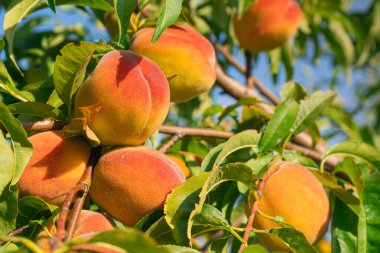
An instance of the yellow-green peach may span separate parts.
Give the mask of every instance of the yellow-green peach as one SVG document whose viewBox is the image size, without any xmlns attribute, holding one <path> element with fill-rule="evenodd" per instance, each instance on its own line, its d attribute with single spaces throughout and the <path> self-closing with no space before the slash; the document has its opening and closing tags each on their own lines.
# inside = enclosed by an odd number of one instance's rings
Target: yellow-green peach
<svg viewBox="0 0 380 253">
<path fill-rule="evenodd" d="M 194 29 L 190 27 L 182 25 L 175 25 L 166 29 L 157 42 L 151 44 L 151 40 L 154 32 L 155 27 L 149 27 L 139 30 L 134 36 L 131 43 L 130 50 L 149 58 L 156 62 L 162 69 L 167 76 L 176 76 L 169 81 L 171 97 L 171 102 L 185 102 L 211 89 L 216 79 L 216 74 L 215 70 L 216 58 L 214 49 L 211 43 L 204 37 Z"/>
<path fill-rule="evenodd" d="M 139 147 L 126 147 L 114 149 L 104 154 L 100 159 L 94 170 L 90 194 L 93 201 L 101 208 L 114 218 L 130 226 L 134 226 L 139 220 L 153 211 L 163 207 L 166 197 L 171 191 L 175 187 L 185 181 L 185 177 L 180 169 L 176 164 L 163 154 L 148 147 L 143 146 Z"/>
<path fill-rule="evenodd" d="M 18 183 L 21 197 L 28 196 L 39 196 L 47 202 L 54 205 L 61 205 L 67 192 L 73 188 L 79 181 L 86 167 L 91 151 L 90 147 L 81 137 L 69 138 L 64 138 L 62 131 L 46 131 L 30 136 L 29 139 L 33 146 L 33 154 L 24 171 Z"/>
<path fill-rule="evenodd" d="M 284 44 L 288 39 L 295 35 L 301 20 L 302 12 L 297 2 L 293 0 L 259 0 L 243 13 L 241 18 L 235 15 L 234 24 L 234 28 L 236 36 L 239 41 L 241 47 L 252 52 L 269 51 Z"/>
<path fill-rule="evenodd" d="M 77 94 L 75 102 L 75 107 L 77 112 L 79 107 L 83 107 L 100 104 L 101 108 L 90 127 L 99 139 L 102 145 L 108 146 L 125 145 L 138 145 L 144 142 L 156 131 L 163 122 L 169 110 L 170 98 L 170 93 L 168 81 L 163 73 L 156 63 L 146 58 L 129 51 L 119 50 L 110 52 L 103 56 L 93 72 L 80 88 Z"/>
</svg>

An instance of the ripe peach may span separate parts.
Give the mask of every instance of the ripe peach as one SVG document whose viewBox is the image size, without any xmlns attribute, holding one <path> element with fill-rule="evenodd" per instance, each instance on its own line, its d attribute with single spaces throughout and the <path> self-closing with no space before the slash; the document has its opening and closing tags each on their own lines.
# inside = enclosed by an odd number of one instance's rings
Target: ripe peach
<svg viewBox="0 0 380 253">
<path fill-rule="evenodd" d="M 96 204 L 114 218 L 130 226 L 134 226 L 141 218 L 155 210 L 162 208 L 167 195 L 175 187 L 185 181 L 185 178 L 178 166 L 163 154 L 150 148 L 143 146 L 138 147 L 128 147 L 113 149 L 102 156 L 94 170 L 93 179 L 90 191 L 90 196 Z"/>
<path fill-rule="evenodd" d="M 283 217 L 285 222 L 291 225 L 304 234 L 308 241 L 313 245 L 324 234 L 327 228 L 329 217 L 329 201 L 325 191 L 321 184 L 313 174 L 306 168 L 300 165 L 288 162 L 280 162 L 273 165 L 268 171 L 264 178 L 264 186 L 262 198 L 259 200 L 258 209 L 269 216 L 279 216 Z M 273 250 L 280 250 L 289 251 L 288 247 L 276 238 L 266 235 L 258 234 L 264 245 Z M 259 229 L 267 229 L 280 226 L 276 223 L 265 218 L 256 213 L 252 227 Z"/>
<path fill-rule="evenodd" d="M 234 22 L 234 28 L 236 36 L 240 43 L 241 47 L 249 51 L 254 52 L 266 51 L 271 50 L 282 45 L 291 37 L 296 33 L 300 22 L 302 13 L 298 3 L 294 0 L 257 0 L 249 9 L 244 12 L 241 18 L 236 16 Z"/>
<path fill-rule="evenodd" d="M 186 179 L 190 177 L 191 176 L 191 172 L 189 168 L 187 166 L 185 162 L 180 158 L 174 155 L 169 155 L 171 154 L 167 155 L 167 157 L 168 157 L 175 162 L 178 167 L 180 168 L 184 175 L 185 175 Z"/>
<path fill-rule="evenodd" d="M 91 152 L 90 146 L 82 139 L 78 137 L 72 138 L 63 138 L 63 133 L 60 131 L 46 131 L 30 136 L 29 139 L 33 146 L 34 152 L 23 173 L 18 183 L 21 197 L 26 196 L 39 196 L 47 202 L 54 205 L 61 205 L 65 197 L 65 194 L 78 183 L 84 171 Z"/>
<path fill-rule="evenodd" d="M 151 40 L 154 32 L 154 27 L 149 27 L 139 30 L 134 36 L 130 46 L 130 50 L 149 58 L 156 62 L 163 70 L 167 76 L 176 75 L 169 82 L 170 86 L 171 102 L 184 102 L 193 98 L 210 89 L 214 84 L 216 77 L 215 67 L 216 61 L 215 52 L 211 43 L 204 37 L 191 27 L 180 25 L 176 25 L 167 28 L 157 42 L 151 44 Z"/>
<path fill-rule="evenodd" d="M 100 111 L 96 116 L 90 127 L 98 137 L 102 145 L 139 145 L 145 141 L 157 130 L 164 120 L 169 110 L 170 94 L 168 82 L 165 76 L 160 69 L 155 63 L 148 59 L 138 55 L 130 51 L 113 51 L 106 54 L 100 61 L 93 72 L 80 88 L 77 94 L 75 102 L 76 111 L 80 107 L 84 107 L 100 103 L 101 107 Z"/>
<path fill-rule="evenodd" d="M 73 238 L 80 237 L 90 238 L 94 236 L 95 233 L 103 232 L 113 230 L 114 226 L 105 216 L 99 213 L 93 211 L 87 210 L 82 210 L 79 217 L 78 221 L 77 226 L 74 233 Z M 52 235 L 56 234 L 56 227 L 55 227 L 52 219 L 48 220 L 47 229 L 49 231 L 50 235 L 44 230 L 39 233 L 36 239 L 37 244 L 43 249 L 47 252 L 51 252 L 50 247 L 50 243 L 49 241 Z"/>
</svg>

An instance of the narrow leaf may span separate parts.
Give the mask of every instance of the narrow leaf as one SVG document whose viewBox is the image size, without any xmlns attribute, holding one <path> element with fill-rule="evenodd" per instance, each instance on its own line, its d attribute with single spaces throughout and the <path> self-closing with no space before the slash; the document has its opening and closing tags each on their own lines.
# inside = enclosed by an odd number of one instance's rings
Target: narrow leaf
<svg viewBox="0 0 380 253">
<path fill-rule="evenodd" d="M 11 148 L 6 141 L 1 131 L 0 132 L 0 179 L 1 177 L 0 184 L 0 195 L 1 195 L 6 186 L 10 183 L 12 179 L 15 166 L 15 162 L 13 152 Z"/>
<path fill-rule="evenodd" d="M 317 253 L 318 251 L 312 246 L 309 243 L 305 236 L 300 232 L 294 229 L 290 228 L 271 228 L 273 229 L 265 230 L 264 234 L 268 234 L 275 237 L 279 239 L 287 245 L 293 252 L 312 253 Z"/>
<path fill-rule="evenodd" d="M 80 42 L 78 43 L 70 43 L 65 46 L 61 51 L 61 56 L 57 56 L 54 71 L 53 78 L 54 82 L 54 86 L 59 96 L 62 100 L 68 107 L 70 113 L 74 94 L 78 89 L 83 82 L 85 77 L 86 69 L 93 54 L 98 47 L 98 45 L 94 43 L 88 42 Z"/>
<path fill-rule="evenodd" d="M 56 13 L 56 3 L 55 2 L 57 1 L 53 0 L 47 0 L 47 3 L 51 10 L 55 13 Z"/>
<path fill-rule="evenodd" d="M 182 4 L 183 0 L 166 0 L 165 4 L 164 5 L 158 18 L 158 21 L 154 32 L 153 37 L 151 42 L 153 43 L 157 41 L 166 28 L 175 23 L 179 16 L 181 12 L 182 8 Z"/>
<path fill-rule="evenodd" d="M 368 176 L 364 180 L 364 188 L 361 194 L 361 202 L 360 207 L 361 207 L 358 226 L 358 248 L 357 252 L 377 252 L 380 248 L 380 243 L 379 239 L 380 229 L 380 175 L 378 174 L 373 174 Z"/>
<path fill-rule="evenodd" d="M 12 148 L 14 153 L 14 157 L 16 162 L 16 167 L 13 173 L 12 185 L 16 184 L 21 176 L 23 172 L 25 167 L 29 160 L 33 152 L 33 148 L 32 145 L 29 141 L 26 133 L 21 123 L 12 115 L 7 106 L 0 102 L 0 121 L 7 130 L 10 135 L 11 139 Z"/>
<path fill-rule="evenodd" d="M 281 143 L 288 134 L 296 119 L 298 110 L 298 103 L 294 101 L 288 104 L 281 103 L 276 109 L 273 116 L 269 122 L 267 127 L 261 140 L 260 139 L 259 147 L 261 150 L 261 152 L 265 152 L 275 147 L 279 143 Z"/>
<path fill-rule="evenodd" d="M 124 40 L 125 42 L 128 26 L 129 28 L 130 18 L 131 16 L 137 6 L 137 0 L 114 0 L 114 4 L 118 22 L 119 30 L 119 38 L 118 43 L 120 46 Z"/>
<path fill-rule="evenodd" d="M 17 203 L 18 197 L 18 190 L 16 186 L 12 186 L 8 185 L 4 189 L 1 195 L 0 196 L 0 237 L 3 236 L 7 235 L 8 233 L 16 228 L 16 221 L 18 205 Z"/>
<path fill-rule="evenodd" d="M 187 223 L 191 213 L 194 209 L 196 204 L 199 200 L 199 194 L 203 185 L 207 179 L 210 173 L 203 173 L 198 176 L 192 177 L 185 182 L 174 189 L 167 197 L 164 208 L 165 216 L 166 221 L 173 230 L 173 235 L 179 245 L 189 245 L 189 241 L 186 235 L 187 227 Z"/>
<path fill-rule="evenodd" d="M 214 167 L 218 167 L 222 162 L 225 158 L 234 152 L 241 149 L 251 147 L 256 147 L 258 144 L 260 140 L 260 134 L 255 130 L 246 130 L 235 135 L 228 140 L 225 144 L 222 150 L 219 154 L 215 161 L 214 166 Z"/>
<path fill-rule="evenodd" d="M 62 112 L 58 109 L 51 106 L 47 104 L 38 102 L 20 102 L 22 103 L 17 103 L 8 105 L 8 107 L 12 114 L 20 114 L 25 115 L 38 116 L 44 118 L 49 118 L 56 119 L 62 117 Z"/>
<path fill-rule="evenodd" d="M 300 103 L 299 111 L 295 122 L 292 128 L 293 135 L 296 135 L 301 132 L 305 130 L 309 125 L 313 123 L 316 118 L 323 112 L 325 108 L 331 104 L 337 94 L 332 91 L 322 92 L 324 91 L 317 91 L 312 94 L 304 99 Z"/>
<path fill-rule="evenodd" d="M 326 160 L 330 157 L 334 155 L 341 155 L 355 157 L 363 160 L 371 164 L 378 170 L 380 170 L 380 151 L 373 147 L 367 144 L 359 142 L 353 141 L 347 141 L 338 144 L 332 147 L 324 154 L 323 159 L 321 166 L 323 166 Z"/>
</svg>

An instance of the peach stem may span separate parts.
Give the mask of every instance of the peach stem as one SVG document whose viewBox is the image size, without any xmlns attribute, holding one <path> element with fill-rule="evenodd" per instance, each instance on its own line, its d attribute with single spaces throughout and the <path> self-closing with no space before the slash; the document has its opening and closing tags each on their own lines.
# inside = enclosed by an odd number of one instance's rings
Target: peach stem
<svg viewBox="0 0 380 253">
<path fill-rule="evenodd" d="M 74 234 L 82 207 L 88 193 L 91 183 L 91 178 L 92 172 L 100 156 L 101 150 L 100 146 L 92 150 L 87 166 L 78 184 L 73 188 L 70 191 L 67 195 L 62 205 L 61 210 L 57 222 L 57 231 L 55 235 L 51 238 L 51 244 L 53 249 L 59 247 L 63 242 L 68 240 L 72 238 Z M 69 215 L 71 204 L 74 202 L 69 221 L 67 225 L 67 231 L 66 229 L 66 225 Z"/>
</svg>

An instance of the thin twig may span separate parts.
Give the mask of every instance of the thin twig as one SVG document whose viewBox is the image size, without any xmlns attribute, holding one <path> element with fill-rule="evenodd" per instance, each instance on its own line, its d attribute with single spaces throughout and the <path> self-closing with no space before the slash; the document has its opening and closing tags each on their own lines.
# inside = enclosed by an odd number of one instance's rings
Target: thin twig
<svg viewBox="0 0 380 253">
<path fill-rule="evenodd" d="M 250 51 L 245 51 L 246 67 L 245 76 L 246 80 L 246 84 L 248 88 L 253 88 L 254 84 L 254 81 L 252 77 L 251 79 L 252 65 L 252 53 L 248 52 Z"/>
<path fill-rule="evenodd" d="M 246 67 L 245 67 L 237 61 L 235 57 L 230 53 L 228 48 L 227 46 L 217 45 L 216 48 L 232 66 L 234 66 L 237 70 L 243 74 L 247 73 Z M 281 102 L 279 98 L 264 85 L 261 81 L 256 78 L 252 76 L 251 77 L 251 81 L 253 82 L 253 86 L 257 88 L 262 95 L 269 99 L 272 103 L 276 105 L 280 103 Z"/>
<path fill-rule="evenodd" d="M 163 144 L 159 150 L 160 152 L 165 153 L 178 141 L 184 136 L 181 134 L 174 134 L 167 142 Z"/>
<path fill-rule="evenodd" d="M 26 225 L 22 227 L 12 231 L 7 234 L 7 237 L 12 237 L 17 235 L 25 231 L 26 230 L 28 230 L 30 226 L 28 225 Z M 3 243 L 5 242 L 0 240 L 0 246 Z"/>
<path fill-rule="evenodd" d="M 101 148 L 97 148 L 92 150 L 90 157 L 85 170 L 78 184 L 73 188 L 70 191 L 67 195 L 62 205 L 61 210 L 57 222 L 57 231 L 55 235 L 51 238 L 51 244 L 53 249 L 58 247 L 65 241 L 71 239 L 75 231 L 77 224 L 83 205 L 85 199 L 89 190 L 91 183 L 91 178 L 92 172 L 100 156 Z M 70 217 L 69 222 L 66 230 L 66 225 L 70 210 L 70 206 L 74 201 L 74 205 Z"/>
</svg>

